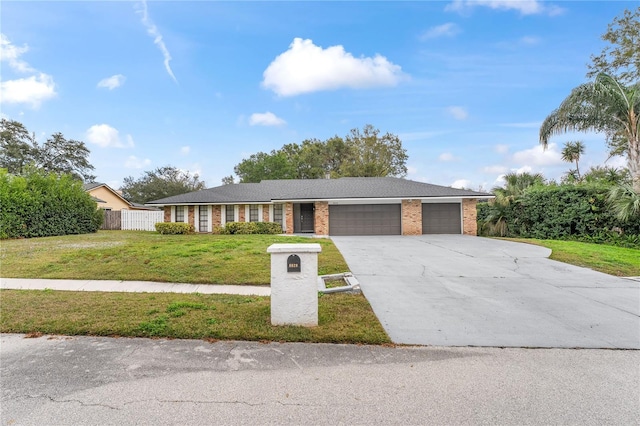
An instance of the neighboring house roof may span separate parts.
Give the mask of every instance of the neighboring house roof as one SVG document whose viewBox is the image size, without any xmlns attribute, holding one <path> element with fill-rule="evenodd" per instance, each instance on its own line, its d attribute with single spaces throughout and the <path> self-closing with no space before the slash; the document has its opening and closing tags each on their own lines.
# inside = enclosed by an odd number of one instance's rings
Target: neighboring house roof
<svg viewBox="0 0 640 426">
<path fill-rule="evenodd" d="M 106 201 L 100 199 L 94 196 L 91 196 L 92 200 L 96 202 L 97 203 L 106 203 Z"/>
<path fill-rule="evenodd" d="M 450 197 L 473 198 L 492 198 L 491 194 L 430 184 L 392 177 L 346 177 L 337 179 L 266 180 L 256 183 L 231 184 L 165 198 L 149 202 L 147 205 L 184 204 L 198 204 L 207 203 L 216 204 L 253 203 L 279 201 L 306 200 L 364 199 L 381 198 L 395 199 L 418 198 L 445 198 Z"/>
<path fill-rule="evenodd" d="M 90 183 L 83 183 L 83 187 L 85 191 L 90 193 L 91 191 L 101 187 L 103 187 L 107 189 L 127 205 L 134 208 L 134 203 L 132 203 L 127 200 L 117 191 L 108 186 L 107 184 L 98 182 L 92 182 Z M 98 202 L 106 203 L 106 201 L 99 200 Z M 148 209 L 145 205 L 141 207 Z M 97 198 L 93 196 L 93 194 L 92 197 Z"/>
</svg>

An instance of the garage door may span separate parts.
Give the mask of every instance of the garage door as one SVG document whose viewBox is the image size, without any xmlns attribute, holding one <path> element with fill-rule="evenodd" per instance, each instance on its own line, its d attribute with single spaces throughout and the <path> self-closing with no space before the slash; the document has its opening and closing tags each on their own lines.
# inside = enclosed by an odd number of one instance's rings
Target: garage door
<svg viewBox="0 0 640 426">
<path fill-rule="evenodd" d="M 422 204 L 422 234 L 461 234 L 461 203 L 439 203 L 437 204 Z"/>
<path fill-rule="evenodd" d="M 330 235 L 401 235 L 401 204 L 368 205 L 329 205 L 329 231 Z"/>
</svg>

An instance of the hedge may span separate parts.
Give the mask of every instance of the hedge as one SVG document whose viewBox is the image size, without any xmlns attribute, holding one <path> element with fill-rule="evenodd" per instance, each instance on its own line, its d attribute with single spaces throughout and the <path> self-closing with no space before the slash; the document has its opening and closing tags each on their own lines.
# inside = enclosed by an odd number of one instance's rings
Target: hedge
<svg viewBox="0 0 640 426">
<path fill-rule="evenodd" d="M 238 234 L 282 234 L 282 227 L 279 223 L 271 222 L 229 222 L 223 227 L 218 227 L 214 232 L 216 233 L 229 235 Z"/>
<path fill-rule="evenodd" d="M 187 223 L 177 222 L 160 222 L 155 224 L 156 231 L 161 234 L 168 235 L 186 234 L 193 233 L 195 230 L 193 225 Z"/>
<path fill-rule="evenodd" d="M 602 242 L 629 242 L 632 246 L 640 232 L 640 220 L 636 219 L 628 222 L 623 222 L 616 218 L 606 202 L 609 186 L 586 185 L 553 185 L 532 187 L 508 206 L 495 206 L 490 203 L 478 203 L 478 211 L 479 229 L 486 229 L 485 222 L 487 217 L 499 209 L 507 224 L 507 236 L 546 239 L 573 239 Z"/>
<path fill-rule="evenodd" d="M 103 211 L 97 208 L 97 204 L 83 188 L 81 183 L 68 175 L 48 174 L 34 169 L 23 175 L 19 176 L 10 174 L 4 169 L 0 169 L 0 239 L 41 237 L 72 234 L 79 234 L 96 232 L 103 223 Z"/>
</svg>

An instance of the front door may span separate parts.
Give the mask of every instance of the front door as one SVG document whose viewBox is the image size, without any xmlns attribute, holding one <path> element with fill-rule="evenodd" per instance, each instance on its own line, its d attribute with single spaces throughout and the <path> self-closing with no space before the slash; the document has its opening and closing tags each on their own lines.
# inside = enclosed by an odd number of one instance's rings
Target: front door
<svg viewBox="0 0 640 426">
<path fill-rule="evenodd" d="M 309 233 L 314 233 L 314 203 L 301 203 L 299 204 L 294 204 L 294 232 Z"/>
</svg>

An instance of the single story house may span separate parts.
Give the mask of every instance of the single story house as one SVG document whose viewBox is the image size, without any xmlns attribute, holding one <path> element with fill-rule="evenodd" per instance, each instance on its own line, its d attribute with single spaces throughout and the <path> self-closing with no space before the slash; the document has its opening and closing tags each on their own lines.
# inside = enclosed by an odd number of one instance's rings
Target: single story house
<svg viewBox="0 0 640 426">
<path fill-rule="evenodd" d="M 314 233 L 320 235 L 368 235 L 477 234 L 476 205 L 478 199 L 494 198 L 491 194 L 430 184 L 392 177 L 347 177 L 335 179 L 272 180 L 264 180 L 259 183 L 230 184 L 152 201 L 146 205 L 164 208 L 164 222 L 186 222 L 192 224 L 198 232 L 211 232 L 215 226 L 223 226 L 228 222 L 256 222 L 267 221 L 281 223 L 285 233 Z"/>
<path fill-rule="evenodd" d="M 132 210 L 158 210 L 154 207 L 149 207 L 142 204 L 130 202 L 123 197 L 121 191 L 115 190 L 104 183 L 93 182 L 83 184 L 84 191 L 89 193 L 101 209 L 109 211 Z"/>
</svg>

